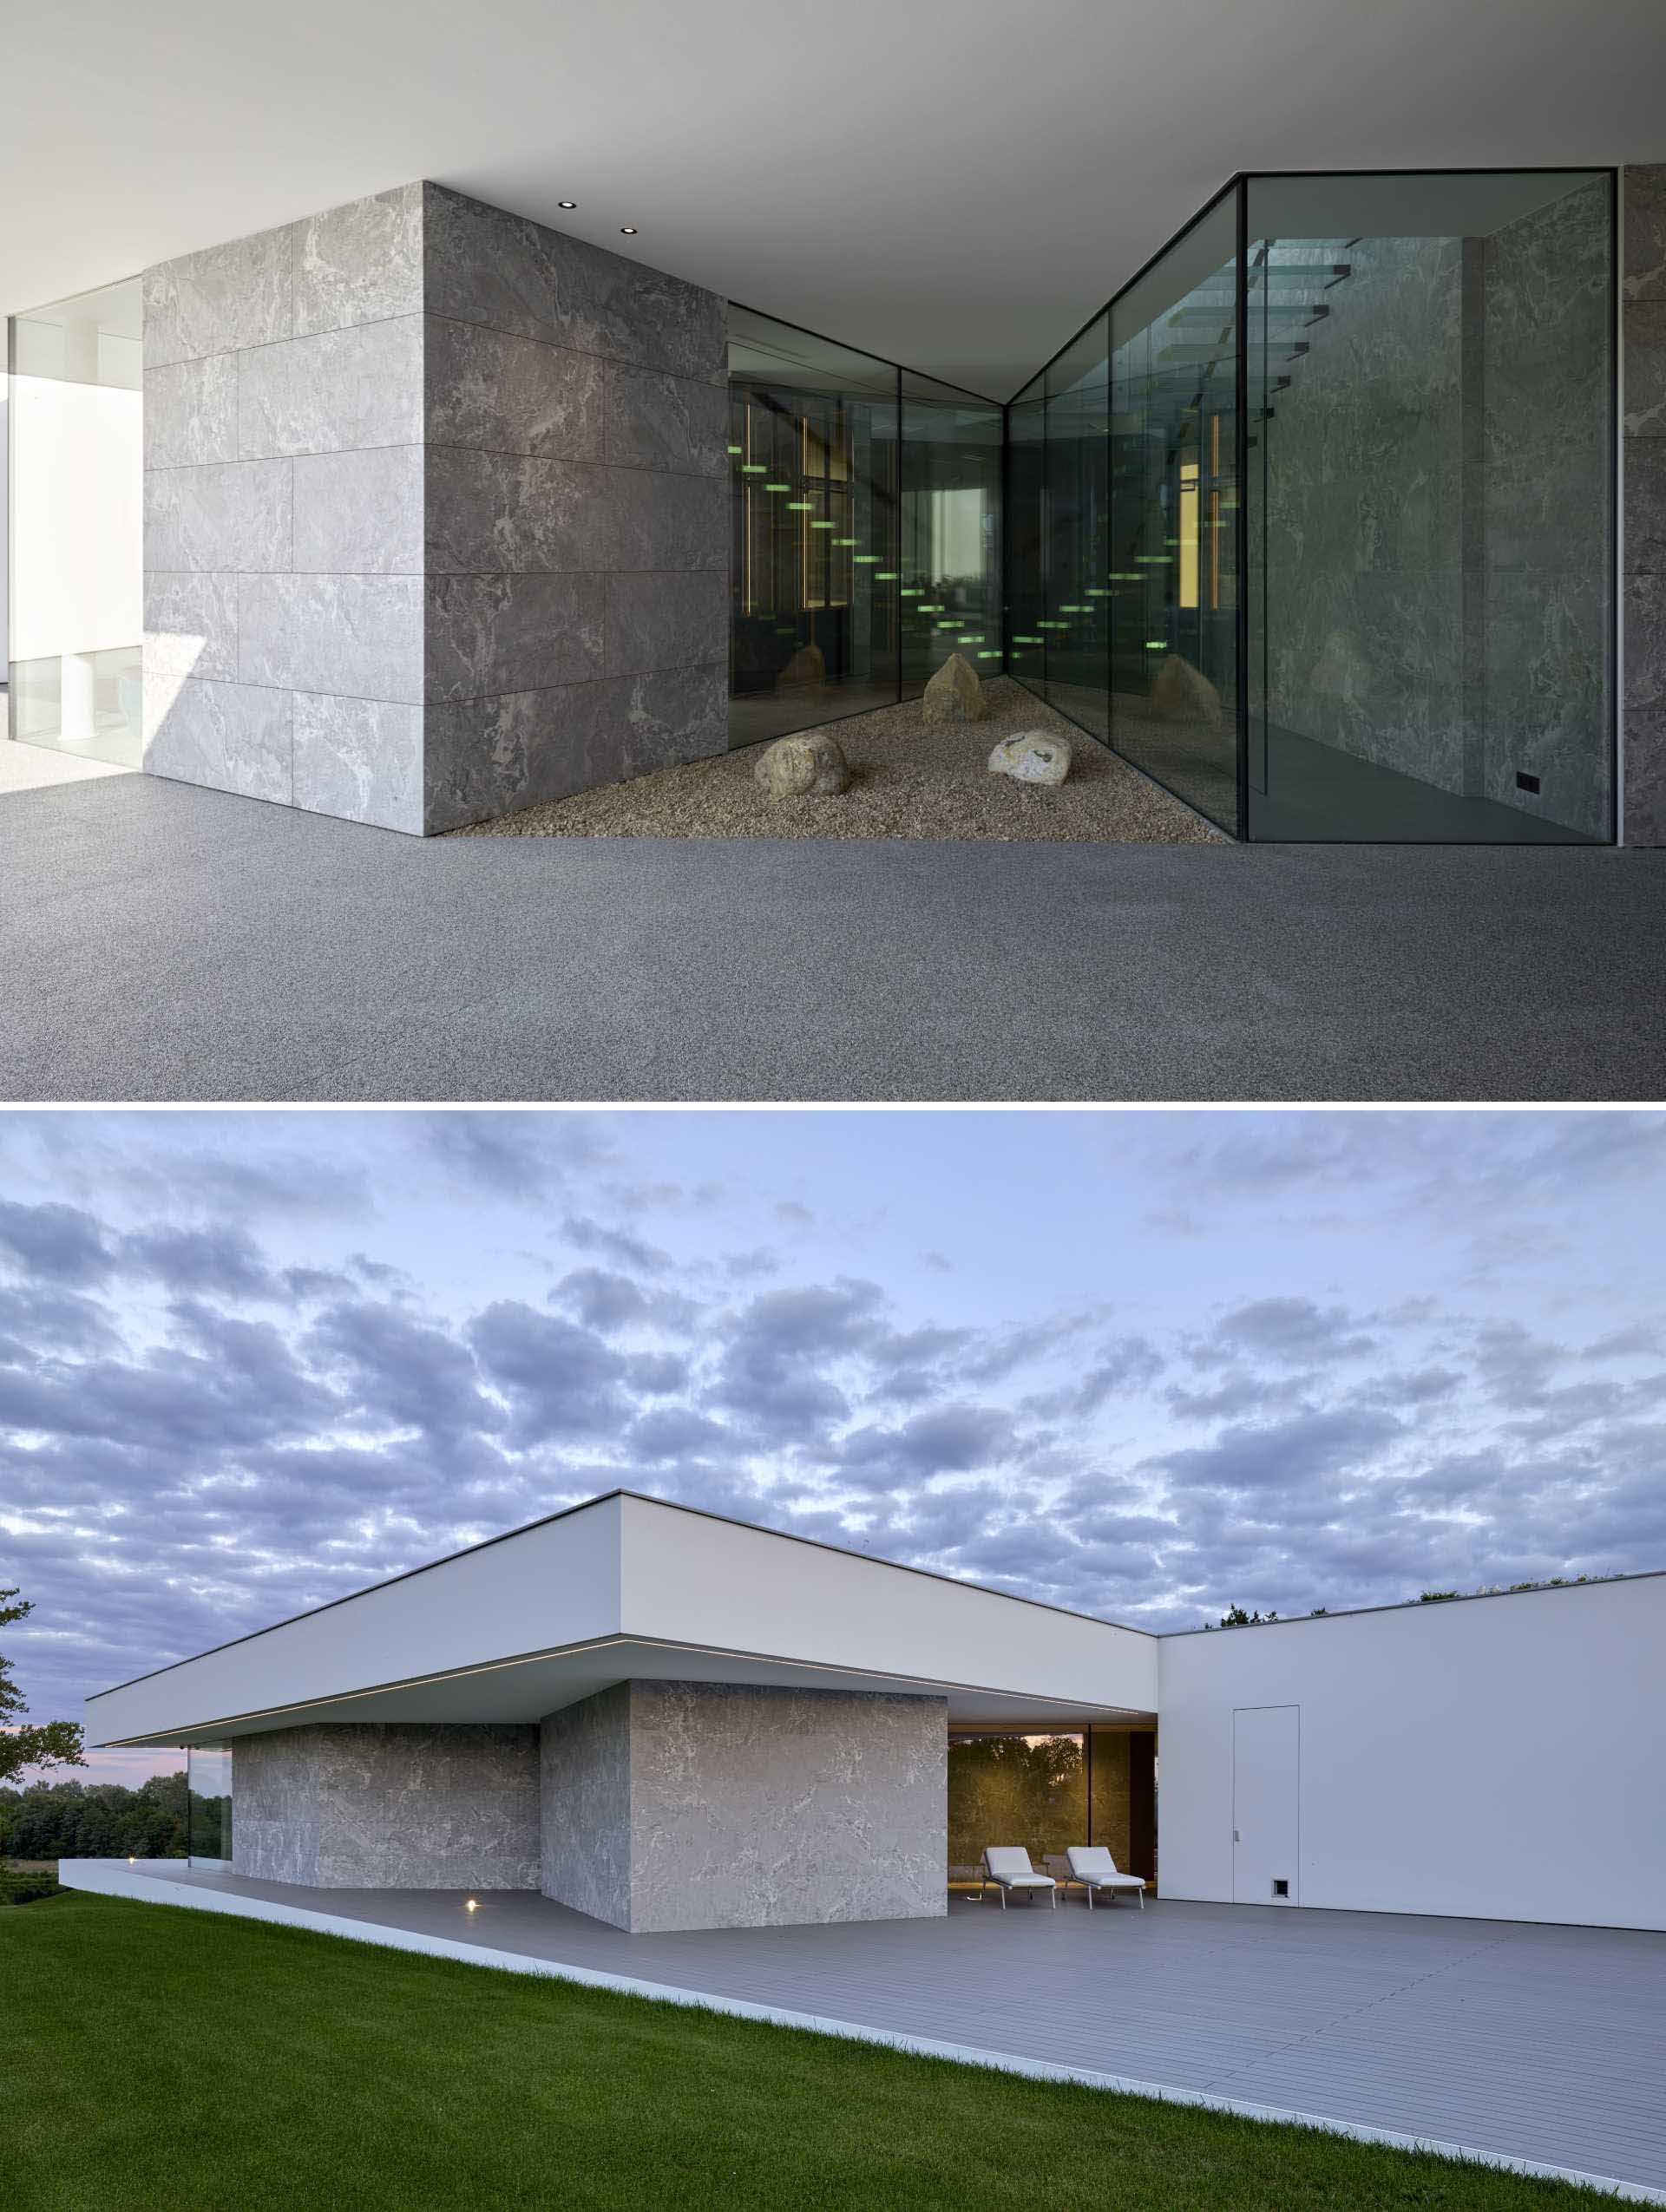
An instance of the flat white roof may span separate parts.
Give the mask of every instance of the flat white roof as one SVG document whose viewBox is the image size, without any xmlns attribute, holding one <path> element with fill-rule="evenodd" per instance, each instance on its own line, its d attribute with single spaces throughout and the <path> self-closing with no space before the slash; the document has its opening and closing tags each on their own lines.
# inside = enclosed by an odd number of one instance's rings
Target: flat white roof
<svg viewBox="0 0 1666 2212">
<path fill-rule="evenodd" d="M 531 1720 L 623 1679 L 659 1678 L 943 1696 L 951 1724 L 1071 1725 L 1155 1711 L 1158 1639 L 1146 1632 L 626 1490 L 616 1490 L 367 1589 L 95 1694 L 87 1700 L 88 1740 L 95 1744 L 186 1744 L 316 1720 Z"/>
</svg>

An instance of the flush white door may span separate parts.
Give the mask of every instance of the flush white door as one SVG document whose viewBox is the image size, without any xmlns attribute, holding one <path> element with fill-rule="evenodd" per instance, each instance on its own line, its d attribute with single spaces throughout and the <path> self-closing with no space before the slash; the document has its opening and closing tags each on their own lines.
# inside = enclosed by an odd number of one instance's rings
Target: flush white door
<svg viewBox="0 0 1666 2212">
<path fill-rule="evenodd" d="M 1234 1718 L 1233 1829 L 1234 1899 L 1236 1902 L 1293 1904 L 1299 1901 L 1298 1867 L 1299 1820 L 1300 1708 L 1295 1705 L 1235 1710 Z"/>
</svg>

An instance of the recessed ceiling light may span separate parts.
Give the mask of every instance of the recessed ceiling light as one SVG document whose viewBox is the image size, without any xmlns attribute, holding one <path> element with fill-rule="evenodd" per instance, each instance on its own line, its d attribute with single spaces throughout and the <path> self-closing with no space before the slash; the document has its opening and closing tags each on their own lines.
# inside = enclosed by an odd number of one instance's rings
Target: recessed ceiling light
<svg viewBox="0 0 1666 2212">
<path fill-rule="evenodd" d="M 560 200 L 557 206 L 566 210 L 572 210 L 577 207 L 578 203 L 569 200 Z"/>
<path fill-rule="evenodd" d="M 637 235 L 637 226 L 621 226 L 621 234 L 630 236 Z"/>
</svg>

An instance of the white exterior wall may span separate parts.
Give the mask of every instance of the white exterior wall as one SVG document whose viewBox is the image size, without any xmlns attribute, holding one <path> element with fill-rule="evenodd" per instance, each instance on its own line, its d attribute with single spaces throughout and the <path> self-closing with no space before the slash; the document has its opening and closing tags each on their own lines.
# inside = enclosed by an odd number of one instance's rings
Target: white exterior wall
<svg viewBox="0 0 1666 2212">
<path fill-rule="evenodd" d="M 626 1633 L 721 1649 L 749 1651 L 841 1670 L 857 1666 L 887 1676 L 1150 1712 L 1156 1705 L 1158 1639 L 1141 1632 L 1018 1600 L 1002 1594 L 626 1495 L 621 1618 Z"/>
<path fill-rule="evenodd" d="M 1233 1896 L 1233 1737 L 1235 1708 L 1284 1705 L 1300 1706 L 1299 1901 L 1302 1906 L 1666 1928 L 1666 1576 L 1162 1639 L 1159 1657 L 1159 1875 L 1163 1896 L 1230 1901 Z"/>
<path fill-rule="evenodd" d="M 270 1712 L 365 1688 L 498 1661 L 520 1653 L 618 1633 L 620 1500 L 612 1496 L 563 1516 L 187 1661 L 87 1700 L 88 1739 L 101 1744 L 187 1729 L 221 1718 Z"/>
</svg>

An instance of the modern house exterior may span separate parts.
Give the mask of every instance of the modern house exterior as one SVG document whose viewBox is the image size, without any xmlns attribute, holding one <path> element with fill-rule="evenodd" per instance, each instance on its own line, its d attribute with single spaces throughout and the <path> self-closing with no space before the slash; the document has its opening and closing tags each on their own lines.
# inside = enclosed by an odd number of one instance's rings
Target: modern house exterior
<svg viewBox="0 0 1666 2212">
<path fill-rule="evenodd" d="M 1099 1842 L 1164 1899 L 1666 1929 L 1666 1761 L 1660 1757 L 1658 1685 L 1666 1669 L 1666 1575 L 1657 1574 L 1161 1636 L 621 1490 L 89 1698 L 90 1743 L 187 1750 L 195 1802 L 218 1801 L 213 1845 L 239 1877 L 320 1890 L 533 1891 L 630 1933 L 938 1917 L 985 1846 L 1021 1844 L 1043 1859 Z"/>
<path fill-rule="evenodd" d="M 427 835 L 915 697 L 951 652 L 1016 681 L 1234 837 L 1281 841 L 1666 843 L 1666 586 L 1659 520 L 1666 314 L 1666 165 L 1236 176 L 1016 393 L 974 392 L 796 324 L 512 209 L 423 180 L 193 250 L 11 320 L 10 735 L 246 797 Z"/>
</svg>

